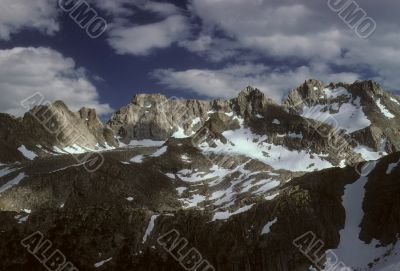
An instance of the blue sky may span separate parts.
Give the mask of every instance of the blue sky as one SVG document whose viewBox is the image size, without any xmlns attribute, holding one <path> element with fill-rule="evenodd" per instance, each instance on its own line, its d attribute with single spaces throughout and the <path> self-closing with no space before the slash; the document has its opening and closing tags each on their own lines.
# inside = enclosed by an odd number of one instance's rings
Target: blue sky
<svg viewBox="0 0 400 271">
<path fill-rule="evenodd" d="M 96 39 L 92 39 L 72 20 L 64 13 L 60 19 L 62 31 L 58 32 L 54 36 L 43 35 L 34 30 L 23 31 L 17 34 L 9 41 L 1 41 L 1 49 L 10 49 L 16 47 L 27 47 L 31 46 L 38 47 L 48 47 L 58 51 L 65 57 L 72 58 L 75 62 L 77 67 L 84 67 L 92 83 L 96 85 L 102 102 L 109 102 L 115 109 L 124 104 L 128 103 L 134 94 L 138 92 L 162 92 L 169 96 L 182 96 L 191 97 L 197 95 L 189 94 L 178 90 L 167 90 L 150 77 L 150 73 L 156 69 L 174 68 L 175 69 L 187 69 L 192 67 L 194 62 L 197 67 L 208 67 L 211 65 L 201 57 L 197 55 L 188 53 L 186 50 L 173 45 L 168 48 L 163 49 L 145 56 L 126 55 L 116 54 L 112 47 L 108 45 L 105 34 Z"/>
<path fill-rule="evenodd" d="M 374 1 L 370 0 L 356 2 L 349 0 L 307 0 L 302 1 L 286 0 L 192 0 L 170 1 L 120 0 L 92 0 L 87 2 L 108 24 L 108 28 L 99 38 L 93 39 L 53 0 L 3 0 L 0 4 L 0 89 L 2 96 L 0 111 L 18 115 L 24 113 L 19 102 L 39 90 L 48 101 L 62 99 L 74 110 L 87 106 L 96 108 L 100 115 L 106 116 L 129 102 L 135 93 L 162 93 L 169 97 L 173 96 L 185 98 L 228 98 L 234 96 L 247 85 L 258 87 L 277 102 L 283 99 L 289 90 L 309 78 L 316 78 L 328 83 L 332 81 L 352 82 L 358 79 L 373 79 L 389 90 L 396 91 L 400 82 L 396 71 L 400 66 L 400 39 L 398 35 L 399 20 L 395 10 L 399 10 L 400 4 L 393 0 Z M 342 2 L 358 5 L 366 14 L 359 22 L 368 17 L 376 23 L 376 31 L 367 38 L 360 38 L 328 4 Z"/>
</svg>

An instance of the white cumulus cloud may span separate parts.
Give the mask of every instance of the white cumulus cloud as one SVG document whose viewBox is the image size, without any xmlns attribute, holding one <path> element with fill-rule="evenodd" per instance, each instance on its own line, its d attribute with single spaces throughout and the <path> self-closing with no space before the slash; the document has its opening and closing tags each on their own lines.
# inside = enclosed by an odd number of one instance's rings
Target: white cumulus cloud
<svg viewBox="0 0 400 271">
<path fill-rule="evenodd" d="M 368 79 L 374 79 L 389 90 L 399 90 L 400 80 L 396 71 L 400 69 L 400 38 L 398 31 L 400 24 L 398 13 L 400 2 L 396 0 L 388 0 L 376 1 L 372 0 L 358 1 L 359 6 L 377 23 L 376 31 L 367 39 L 361 39 L 338 15 L 329 8 L 327 0 L 312 0 L 304 1 L 282 0 L 192 0 L 190 10 L 202 21 L 202 29 L 200 38 L 194 35 L 189 42 L 180 42 L 191 51 L 214 60 L 226 60 L 231 61 L 248 54 L 258 53 L 260 59 L 289 63 L 296 61 L 305 65 L 309 66 L 313 63 L 322 63 L 336 70 L 351 71 L 358 74 L 362 74 Z M 230 39 L 221 39 L 221 33 Z M 320 74 L 316 73 L 311 77 L 316 77 Z M 207 39 L 201 38 L 206 35 Z"/>
<path fill-rule="evenodd" d="M 57 1 L 51 0 L 0 0 L 0 40 L 9 40 L 12 34 L 14 34 L 24 29 L 36 29 L 48 34 L 52 34 L 60 29 L 57 20 L 59 10 L 57 6 Z"/>
<path fill-rule="evenodd" d="M 159 49 L 167 48 L 181 40 L 186 38 L 190 31 L 190 24 L 188 18 L 183 14 L 182 10 L 173 4 L 164 2 L 145 0 L 128 0 L 100 1 L 92 0 L 93 4 L 107 13 L 112 15 L 112 20 L 109 25 L 108 36 L 108 44 L 119 54 L 126 54 L 140 56 L 145 56 L 150 54 Z M 147 18 L 152 18 L 153 21 L 137 23 L 132 21 L 138 13 L 144 13 L 148 14 Z"/>
<path fill-rule="evenodd" d="M 172 15 L 161 21 L 149 24 L 141 25 L 130 25 L 115 23 L 111 28 L 109 32 L 109 44 L 120 54 L 147 55 L 157 49 L 167 48 L 177 41 L 184 37 L 187 33 L 186 18 L 180 15 Z"/>
<path fill-rule="evenodd" d="M 51 102 L 57 100 L 62 100 L 73 110 L 77 110 L 83 106 L 95 108 L 99 114 L 106 114 L 112 111 L 111 107 L 107 104 L 101 104 L 99 101 L 99 96 L 95 87 L 87 78 L 83 69 L 77 68 L 74 61 L 70 58 L 66 58 L 58 52 L 48 48 L 18 47 L 12 49 L 0 50 L 0 91 L 1 95 L 0 104 L 0 112 L 5 112 L 15 115 L 19 115 L 23 114 L 25 110 L 21 105 L 22 101 L 37 92 L 41 93 L 45 99 Z"/>
</svg>

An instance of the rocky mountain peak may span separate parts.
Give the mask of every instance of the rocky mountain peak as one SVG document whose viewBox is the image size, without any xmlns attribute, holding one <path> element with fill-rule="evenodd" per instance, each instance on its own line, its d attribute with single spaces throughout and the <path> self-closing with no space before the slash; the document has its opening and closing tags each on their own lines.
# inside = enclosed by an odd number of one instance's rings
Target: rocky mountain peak
<svg viewBox="0 0 400 271">
<path fill-rule="evenodd" d="M 324 88 L 324 86 L 323 82 L 320 81 L 315 79 L 314 79 L 307 79 L 302 85 L 297 88 L 299 91 L 305 95 L 307 95 L 311 96 L 320 93 L 318 92 Z"/>
<path fill-rule="evenodd" d="M 356 95 L 360 97 L 365 103 L 369 103 L 369 105 L 374 104 L 378 98 L 385 97 L 389 98 L 387 94 L 382 88 L 379 84 L 371 80 L 367 80 L 369 81 L 357 81 L 352 84 L 345 84 L 341 83 L 337 84 L 330 84 L 336 87 L 342 87 L 347 89 L 354 95 Z"/>
<path fill-rule="evenodd" d="M 57 100 L 55 101 L 50 105 L 55 108 L 64 110 L 69 111 L 69 110 L 68 106 L 64 103 L 65 102 L 61 100 Z"/>
<path fill-rule="evenodd" d="M 284 104 L 290 106 L 288 107 L 292 107 L 297 108 L 298 105 L 302 105 L 305 101 L 306 104 L 311 103 L 315 103 L 313 102 L 318 101 L 323 94 L 323 91 L 325 87 L 321 81 L 313 79 L 308 79 L 310 80 L 305 81 L 302 85 L 294 89 L 289 92 L 288 97 Z"/>
<path fill-rule="evenodd" d="M 372 80 L 368 80 L 362 81 L 363 80 L 359 80 L 348 86 L 351 88 L 358 89 L 366 91 L 370 91 L 375 94 L 382 94 L 384 91 L 380 85 L 376 82 Z"/>
<path fill-rule="evenodd" d="M 138 94 L 134 96 L 132 100 L 132 104 L 142 107 L 143 107 L 160 104 L 164 103 L 168 100 L 167 97 L 161 94 L 145 94 L 141 93 L 143 94 Z"/>
<path fill-rule="evenodd" d="M 250 101 L 254 101 L 258 100 L 262 101 L 266 99 L 265 94 L 260 90 L 251 86 L 247 86 L 245 89 L 239 92 L 237 99 L 242 100 Z"/>
<path fill-rule="evenodd" d="M 88 150 L 96 150 L 99 148 L 105 148 L 109 146 L 118 146 L 117 142 L 114 138 L 113 132 L 101 122 L 96 113 L 95 109 L 83 108 L 76 112 L 72 112 L 63 101 L 56 101 L 50 104 L 39 105 L 34 107 L 21 118 L 4 118 L 2 122 L 7 124 L 8 128 L 1 126 L 0 140 L 12 147 L 10 153 L 10 160 L 21 160 L 21 154 L 19 150 L 22 148 L 28 152 L 33 152 L 37 156 L 47 156 L 59 153 L 65 153 L 66 150 L 75 152 L 85 152 Z"/>
<path fill-rule="evenodd" d="M 96 118 L 97 116 L 96 110 L 93 108 L 82 107 L 78 112 L 79 112 L 82 117 L 87 117 L 92 116 L 90 117 Z"/>
<path fill-rule="evenodd" d="M 238 113 L 243 116 L 248 117 L 251 115 L 254 115 L 264 111 L 265 106 L 269 104 L 276 104 L 272 99 L 266 97 L 264 93 L 258 89 L 250 86 L 247 87 L 247 88 L 241 91 L 238 95 L 238 97 L 232 100 L 236 110 L 238 110 Z"/>
<path fill-rule="evenodd" d="M 376 100 L 382 96 L 389 98 L 388 94 L 383 90 L 379 84 L 371 80 L 365 81 L 357 81 L 351 84 L 341 82 L 324 85 L 321 81 L 313 79 L 309 79 L 300 86 L 290 91 L 287 99 L 283 104 L 288 107 L 300 109 L 305 105 L 325 104 L 341 100 L 341 102 L 349 101 L 350 96 L 360 98 L 360 102 L 364 105 L 372 106 L 376 101 Z M 332 90 L 337 91 L 332 94 Z"/>
</svg>

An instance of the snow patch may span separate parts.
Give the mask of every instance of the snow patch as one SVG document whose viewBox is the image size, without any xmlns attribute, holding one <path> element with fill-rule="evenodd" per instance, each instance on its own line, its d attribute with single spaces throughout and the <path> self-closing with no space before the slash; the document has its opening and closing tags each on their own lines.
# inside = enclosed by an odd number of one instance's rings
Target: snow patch
<svg viewBox="0 0 400 271">
<path fill-rule="evenodd" d="M 37 156 L 38 155 L 33 152 L 29 150 L 23 145 L 21 145 L 18 149 L 19 153 L 20 151 L 22 155 L 26 158 L 30 160 L 34 160 Z"/>
<path fill-rule="evenodd" d="M 301 115 L 303 117 L 326 123 L 333 126 L 336 130 L 340 130 L 344 129 L 349 133 L 368 127 L 371 123 L 364 113 L 360 102 L 362 98 L 358 97 L 356 99 L 340 105 L 339 104 L 323 105 L 317 104 L 310 107 L 308 106 L 304 106 Z M 331 114 L 329 108 L 339 112 Z"/>
<path fill-rule="evenodd" d="M 112 258 L 110 258 L 99 262 L 95 264 L 94 263 L 95 268 L 98 268 L 102 266 L 106 263 L 112 260 Z"/>
<path fill-rule="evenodd" d="M 197 117 L 193 119 L 192 122 L 192 126 L 194 126 L 201 122 L 201 118 L 199 117 Z"/>
<path fill-rule="evenodd" d="M 358 145 L 355 149 L 354 147 L 354 152 L 359 153 L 365 161 L 375 161 L 388 154 L 384 151 L 384 148 L 380 148 L 382 149 L 378 151 L 375 151 L 372 149 L 366 146 L 362 145 Z"/>
<path fill-rule="evenodd" d="M 276 193 L 268 196 L 265 196 L 265 199 L 268 201 L 270 201 L 276 198 L 279 194 L 280 193 Z"/>
<path fill-rule="evenodd" d="M 302 133 L 296 134 L 298 133 L 290 133 L 289 132 L 288 137 L 296 139 L 301 139 L 301 140 L 303 139 L 303 135 Z"/>
<path fill-rule="evenodd" d="M 282 123 L 277 119 L 274 119 L 272 122 L 273 124 L 277 124 L 278 125 Z"/>
<path fill-rule="evenodd" d="M 171 179 L 175 179 L 176 178 L 174 174 L 170 173 L 166 173 L 165 175 L 169 178 Z"/>
<path fill-rule="evenodd" d="M 185 162 L 190 162 L 190 160 L 188 156 L 186 155 L 181 155 L 181 160 Z"/>
<path fill-rule="evenodd" d="M 381 103 L 381 99 L 378 99 L 376 102 L 377 105 L 383 115 L 388 118 L 391 119 L 395 117 L 395 115 L 394 115 Z"/>
<path fill-rule="evenodd" d="M 81 145 L 74 144 L 70 146 L 64 147 L 66 148 L 61 149 L 58 147 L 54 146 L 53 149 L 56 153 L 61 154 L 81 154 L 89 152 L 98 152 L 110 150 L 114 150 L 116 148 L 111 146 L 110 146 L 106 143 L 105 142 L 105 146 L 101 146 L 98 144 L 96 144 L 94 150 L 93 148 L 85 147 L 79 146 Z"/>
<path fill-rule="evenodd" d="M 389 164 L 387 169 L 386 172 L 387 175 L 390 175 L 396 167 L 398 167 L 400 163 L 400 159 L 397 163 L 393 163 Z"/>
<path fill-rule="evenodd" d="M 8 182 L 2 186 L 0 188 L 0 193 L 2 193 L 7 190 L 19 184 L 21 180 L 25 178 L 25 173 L 20 173 L 19 175 L 12 180 Z"/>
<path fill-rule="evenodd" d="M 62 149 L 62 152 L 72 154 L 80 154 L 90 151 L 86 148 L 84 148 L 76 144 L 73 144 L 73 145 L 66 147 Z"/>
<path fill-rule="evenodd" d="M 275 180 L 267 179 L 269 180 L 262 180 L 263 184 L 264 183 L 259 189 L 255 191 L 255 193 L 260 194 L 266 193 L 267 192 L 279 186 L 280 184 L 280 182 Z"/>
<path fill-rule="evenodd" d="M 130 158 L 130 162 L 137 163 L 142 163 L 143 161 L 144 156 L 142 155 L 138 155 L 136 156 L 131 159 Z"/>
<path fill-rule="evenodd" d="M 165 141 L 157 141 L 146 139 L 142 140 L 131 140 L 128 145 L 130 146 L 147 147 L 159 147 L 165 144 Z"/>
<path fill-rule="evenodd" d="M 180 127 L 178 127 L 178 130 L 171 136 L 174 138 L 186 138 L 188 137 L 185 133 L 184 129 Z"/>
<path fill-rule="evenodd" d="M 159 215 L 152 215 L 150 219 L 149 223 L 144 236 L 143 235 L 143 239 L 142 243 L 144 244 L 147 240 L 147 239 L 150 235 L 153 230 L 155 225 L 155 221 Z"/>
<path fill-rule="evenodd" d="M 268 234 L 270 233 L 271 229 L 270 229 L 272 225 L 276 223 L 278 219 L 279 218 L 275 218 L 275 219 L 267 223 L 263 228 L 261 232 L 261 235 Z"/>
<path fill-rule="evenodd" d="M 79 167 L 91 161 L 85 161 L 85 162 L 72 165 L 61 168 L 55 170 L 50 172 L 51 173 L 53 173 L 63 171 L 67 169 L 75 167 Z M 120 162 L 123 163 L 125 162 Z"/>
<path fill-rule="evenodd" d="M 4 169 L 0 169 L 0 178 L 9 174 L 14 171 L 9 168 L 2 168 Z"/>
<path fill-rule="evenodd" d="M 181 196 L 183 193 L 185 191 L 189 188 L 185 187 L 179 187 L 177 188 L 176 189 L 176 190 L 179 196 Z"/>
<path fill-rule="evenodd" d="M 192 170 L 184 169 L 178 172 L 177 175 L 182 181 L 191 183 L 195 183 L 204 181 L 216 178 L 223 177 L 230 173 L 230 170 L 225 169 L 220 167 L 216 165 L 214 165 L 214 166 L 210 168 L 210 172 L 209 173 L 203 172 L 197 172 Z"/>
<path fill-rule="evenodd" d="M 154 157 L 158 157 L 162 155 L 167 152 L 168 147 L 166 146 L 163 147 L 159 149 L 151 155 L 149 156 Z"/>
<path fill-rule="evenodd" d="M 213 218 L 212 221 L 221 220 L 226 220 L 230 218 L 232 216 L 249 211 L 255 204 L 250 204 L 252 205 L 247 205 L 241 208 L 236 211 L 231 213 L 232 212 L 227 211 L 223 212 L 217 212 L 215 213 Z"/>
<path fill-rule="evenodd" d="M 29 217 L 29 215 L 24 215 L 26 216 L 22 215 L 16 215 L 14 218 L 19 221 L 18 222 L 19 224 L 23 223 L 27 221 Z"/>
<path fill-rule="evenodd" d="M 191 197 L 192 198 L 178 199 L 181 201 L 185 203 L 186 204 L 186 208 L 197 207 L 198 204 L 206 200 L 206 197 L 202 195 L 196 194 Z"/>
<path fill-rule="evenodd" d="M 390 97 L 390 100 L 399 105 L 400 105 L 400 102 L 396 99 L 392 97 Z"/>
</svg>

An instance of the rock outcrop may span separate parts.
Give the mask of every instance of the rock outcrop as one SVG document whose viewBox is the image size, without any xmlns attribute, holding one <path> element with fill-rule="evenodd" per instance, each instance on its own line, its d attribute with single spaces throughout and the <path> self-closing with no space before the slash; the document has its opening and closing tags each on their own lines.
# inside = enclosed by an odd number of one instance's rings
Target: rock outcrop
<svg viewBox="0 0 400 271">
<path fill-rule="evenodd" d="M 27 158 L 17 149 L 23 146 L 29 152 L 33 152 L 38 156 L 45 156 L 52 155 L 58 152 L 62 152 L 64 148 L 77 146 L 82 149 L 93 150 L 104 148 L 108 146 L 118 146 L 118 142 L 114 137 L 112 130 L 102 123 L 96 114 L 94 109 L 83 108 L 78 112 L 71 112 L 65 104 L 61 101 L 57 101 L 52 104 L 37 106 L 28 112 L 21 118 L 15 118 L 6 114 L 0 114 L 0 143 L 10 150 L 0 160 L 4 162 L 9 161 L 19 161 Z"/>
<path fill-rule="evenodd" d="M 168 100 L 165 96 L 157 94 L 140 94 L 135 96 L 130 104 L 122 108 L 113 114 L 108 124 L 124 143 L 134 139 L 142 139 L 165 140 L 170 137 L 176 132 L 183 130 L 182 133 L 189 135 L 201 126 L 201 123 L 207 119 L 208 113 L 212 107 L 211 102 L 205 101 L 170 99 Z"/>
</svg>

